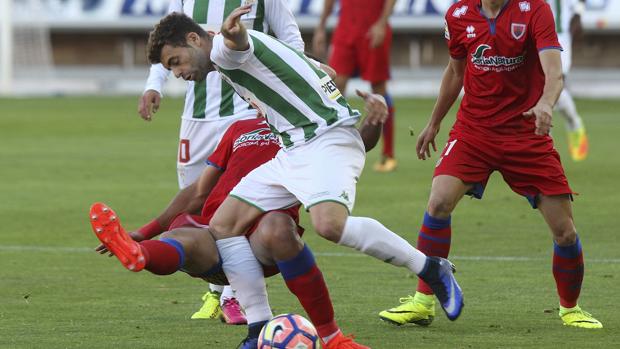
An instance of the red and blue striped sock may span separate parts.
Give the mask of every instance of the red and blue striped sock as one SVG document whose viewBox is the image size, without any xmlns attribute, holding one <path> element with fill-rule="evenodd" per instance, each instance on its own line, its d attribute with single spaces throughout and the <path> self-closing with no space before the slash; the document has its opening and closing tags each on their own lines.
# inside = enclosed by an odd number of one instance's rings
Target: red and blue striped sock
<svg viewBox="0 0 620 349">
<path fill-rule="evenodd" d="M 305 245 L 301 252 L 296 256 L 289 260 L 277 262 L 277 265 L 289 290 L 297 297 L 317 330 L 319 336 L 326 337 L 338 331 L 339 329 L 335 321 L 333 308 L 327 287 L 321 272 L 316 264 L 314 257 L 310 249 Z"/>
<path fill-rule="evenodd" d="M 173 239 L 166 238 L 159 240 L 146 240 L 139 242 L 146 261 L 145 269 L 157 275 L 167 275 L 172 274 L 177 271 L 183 266 L 185 257 L 183 246 L 177 241 Z"/>
<path fill-rule="evenodd" d="M 559 246 L 554 241 L 553 270 L 553 274 L 556 284 L 561 306 L 567 308 L 571 308 L 577 305 L 577 300 L 580 294 L 581 287 L 584 273 L 584 266 L 582 248 L 578 235 L 574 244 L 567 246 Z"/>
<path fill-rule="evenodd" d="M 384 123 L 382 132 L 383 138 L 383 148 L 382 155 L 389 158 L 394 158 L 394 119 L 395 111 L 392 98 L 387 92 L 384 96 L 388 109 L 388 117 L 385 123 Z"/>
<path fill-rule="evenodd" d="M 449 254 L 451 243 L 451 217 L 444 219 L 431 217 L 426 211 L 425 213 L 422 226 L 417 241 L 417 249 L 429 256 L 436 256 L 446 258 Z M 418 282 L 417 291 L 431 296 L 433 293 L 432 289 L 423 281 L 419 278 Z"/>
</svg>

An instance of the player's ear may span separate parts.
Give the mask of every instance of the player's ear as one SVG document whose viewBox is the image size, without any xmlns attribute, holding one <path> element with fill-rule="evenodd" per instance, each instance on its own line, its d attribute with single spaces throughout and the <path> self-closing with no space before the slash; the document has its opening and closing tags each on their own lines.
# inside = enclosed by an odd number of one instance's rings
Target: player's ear
<svg viewBox="0 0 620 349">
<path fill-rule="evenodd" d="M 196 46 L 200 46 L 201 43 L 200 42 L 201 40 L 200 35 L 194 32 L 190 32 L 186 35 L 186 40 L 188 45 L 189 44 Z"/>
</svg>

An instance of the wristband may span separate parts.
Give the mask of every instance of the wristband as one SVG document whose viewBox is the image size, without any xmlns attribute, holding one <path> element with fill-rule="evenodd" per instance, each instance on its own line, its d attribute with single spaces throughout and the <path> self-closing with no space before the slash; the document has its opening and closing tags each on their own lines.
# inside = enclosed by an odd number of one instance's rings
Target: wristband
<svg viewBox="0 0 620 349">
<path fill-rule="evenodd" d="M 156 219 L 155 219 L 150 222 L 144 225 L 137 230 L 137 232 L 141 234 L 146 239 L 150 239 L 160 234 L 165 230 Z"/>
</svg>

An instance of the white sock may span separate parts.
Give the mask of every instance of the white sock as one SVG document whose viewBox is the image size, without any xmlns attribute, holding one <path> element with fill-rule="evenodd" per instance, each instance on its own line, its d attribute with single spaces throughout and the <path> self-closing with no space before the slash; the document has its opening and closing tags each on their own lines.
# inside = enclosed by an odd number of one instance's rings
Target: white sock
<svg viewBox="0 0 620 349">
<path fill-rule="evenodd" d="M 404 266 L 414 273 L 419 274 L 422 270 L 426 262 L 426 255 L 415 248 L 404 239 L 388 229 L 379 222 L 373 219 L 365 217 L 356 217 L 348 216 L 341 238 L 338 244 L 350 247 L 390 264 L 397 266 Z"/>
<path fill-rule="evenodd" d="M 583 124 L 582 120 L 577 111 L 576 106 L 572 97 L 567 89 L 563 89 L 557 102 L 557 108 L 560 113 L 567 121 L 566 126 L 569 131 L 573 131 L 581 128 Z"/>
<path fill-rule="evenodd" d="M 261 321 L 266 321 L 272 319 L 272 313 L 268 301 L 265 282 L 262 268 L 252 252 L 250 245 L 245 236 L 217 240 L 216 243 L 222 259 L 222 265 L 225 273 L 231 286 L 236 292 L 237 299 L 244 310 L 249 324 Z"/>
<path fill-rule="evenodd" d="M 335 332 L 325 337 L 322 337 L 323 342 L 327 344 L 327 343 L 338 335 L 341 331 L 340 329 Z"/>
<path fill-rule="evenodd" d="M 221 295 L 220 300 L 220 304 L 223 305 L 224 301 L 224 300 L 233 298 L 235 297 L 235 293 L 231 286 L 224 286 Z"/>
<path fill-rule="evenodd" d="M 224 286 L 212 284 L 209 284 L 209 287 L 210 291 L 217 292 L 221 294 L 223 292 L 224 288 Z"/>
</svg>

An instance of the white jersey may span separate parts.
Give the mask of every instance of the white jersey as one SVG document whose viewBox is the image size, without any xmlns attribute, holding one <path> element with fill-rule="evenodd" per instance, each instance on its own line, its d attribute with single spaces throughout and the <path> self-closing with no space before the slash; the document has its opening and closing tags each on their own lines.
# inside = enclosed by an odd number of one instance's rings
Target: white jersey
<svg viewBox="0 0 620 349">
<path fill-rule="evenodd" d="M 184 110 L 181 118 L 197 121 L 211 121 L 230 116 L 252 116 L 256 114 L 241 97 L 235 94 L 231 86 L 222 80 L 217 72 L 210 72 L 203 82 L 188 82 Z M 241 18 L 246 27 L 261 31 L 274 33 L 279 39 L 300 50 L 304 50 L 304 43 L 293 15 L 284 0 L 254 0 L 252 6 L 251 12 Z M 176 12 L 181 12 L 191 17 L 199 24 L 205 24 L 208 28 L 218 30 L 226 17 L 236 8 L 245 4 L 248 0 L 172 0 L 169 7 L 169 13 Z M 170 73 L 160 64 L 152 65 L 145 89 L 161 92 L 165 81 Z"/>
<path fill-rule="evenodd" d="M 249 49 L 245 51 L 230 50 L 225 44 L 223 36 L 219 34 L 214 37 L 211 58 L 217 69 L 242 97 L 265 115 L 274 133 L 279 136 L 284 147 L 291 148 L 310 141 L 329 129 L 339 125 L 354 125 L 361 113 L 351 109 L 331 78 L 300 51 L 276 39 L 258 31 L 248 30 L 249 38 Z"/>
<path fill-rule="evenodd" d="M 577 0 L 546 0 L 550 6 L 552 10 L 555 21 L 556 27 L 556 31 L 559 35 L 564 34 L 570 35 L 570 22 L 575 13 L 574 10 L 576 4 L 581 1 Z"/>
</svg>

